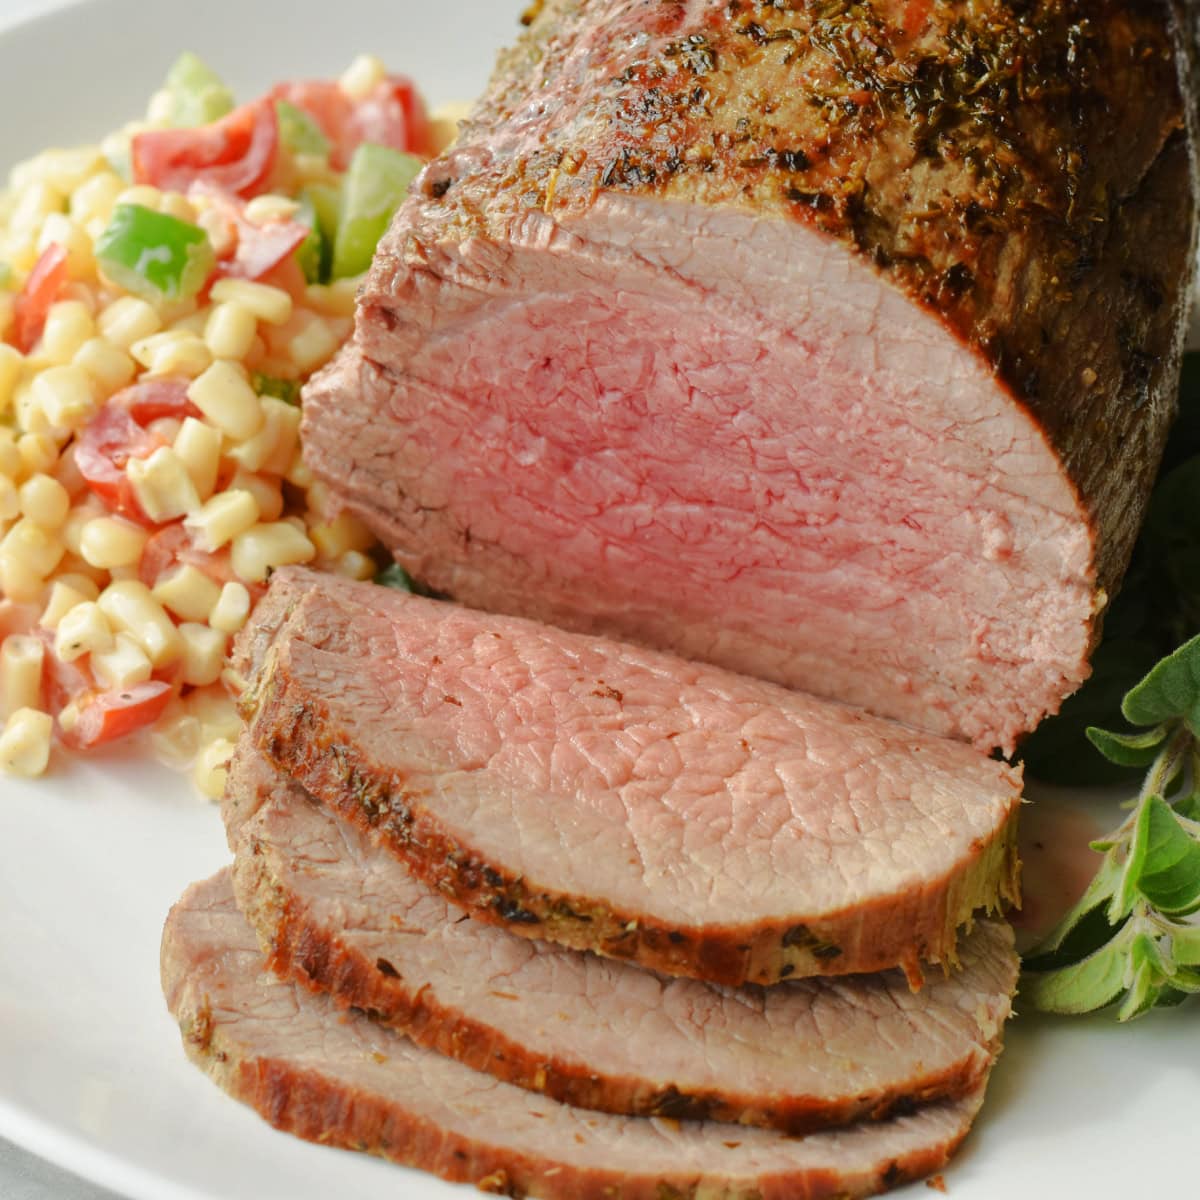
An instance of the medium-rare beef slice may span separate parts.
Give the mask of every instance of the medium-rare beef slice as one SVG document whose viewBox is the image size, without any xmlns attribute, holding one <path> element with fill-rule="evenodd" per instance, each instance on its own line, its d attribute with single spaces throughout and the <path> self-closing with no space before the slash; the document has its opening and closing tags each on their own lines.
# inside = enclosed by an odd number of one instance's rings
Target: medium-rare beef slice
<svg viewBox="0 0 1200 1200">
<path fill-rule="evenodd" d="M 226 873 L 190 889 L 168 918 L 161 947 L 163 984 L 169 1008 L 180 1024 L 186 1050 L 227 1092 L 252 1107 L 277 1128 L 323 1144 L 366 1151 L 495 1193 L 557 1200 L 663 1200 L 667 1196 L 727 1200 L 813 1200 L 864 1196 L 939 1169 L 963 1139 L 982 1102 L 983 1087 L 966 1098 L 929 1105 L 913 1114 L 795 1140 L 774 1131 L 718 1124 L 622 1117 L 577 1110 L 484 1076 L 431 1051 L 421 1049 L 360 1014 L 342 1014 L 325 999 L 266 971 L 253 934 L 236 909 Z"/>
<path fill-rule="evenodd" d="M 360 299 L 356 344 L 305 393 L 305 454 L 338 500 L 369 523 L 414 575 L 466 604 L 651 644 L 851 703 L 941 733 L 1007 749 L 1083 681 L 1103 611 L 1125 568 L 1173 410 L 1196 223 L 1175 6 L 1163 0 L 986 0 L 974 5 L 878 0 L 827 13 L 817 4 L 548 0 L 522 44 L 505 56 L 456 148 L 428 169 L 382 243 Z"/>
<path fill-rule="evenodd" d="M 275 580 L 299 596 L 244 698 L 254 743 L 275 766 L 340 815 L 370 832 L 425 882 L 477 915 L 519 933 L 730 985 L 817 974 L 848 974 L 953 960 L 958 930 L 976 911 L 1015 898 L 1019 774 L 969 748 L 772 685 L 657 652 L 293 569 Z M 250 628 L 236 657 L 264 641 Z"/>
<path fill-rule="evenodd" d="M 274 969 L 398 1029 L 414 1041 L 497 1077 L 573 1105 L 616 1113 L 713 1120 L 776 1128 L 792 1133 L 883 1117 L 921 1102 L 964 1095 L 980 1087 L 997 1055 L 1019 969 L 1010 927 L 1002 921 L 982 921 L 961 946 L 962 969 L 950 976 L 937 971 L 915 995 L 900 972 L 835 980 L 808 980 L 740 991 L 652 974 L 629 964 L 517 937 L 472 920 L 409 876 L 395 860 L 283 778 L 244 740 L 230 770 L 226 815 L 237 856 L 232 877 L 239 908 L 255 929 Z"/>
</svg>

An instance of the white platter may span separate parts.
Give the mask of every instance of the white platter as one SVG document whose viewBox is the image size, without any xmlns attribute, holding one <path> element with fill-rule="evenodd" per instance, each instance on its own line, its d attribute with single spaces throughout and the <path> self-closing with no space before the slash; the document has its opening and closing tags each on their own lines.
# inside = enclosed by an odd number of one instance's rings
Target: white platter
<svg viewBox="0 0 1200 1200">
<path fill-rule="evenodd" d="M 215 870 L 227 858 L 216 811 L 193 797 L 188 783 L 159 770 L 113 759 L 65 768 L 36 786 L 0 781 L 0 1135 L 135 1200 L 383 1200 L 430 1200 L 474 1193 L 353 1155 L 309 1146 L 278 1134 L 219 1092 L 185 1060 L 158 987 L 158 939 L 164 913 L 186 884 Z M 423 0 L 214 0 L 188 5 L 169 0 L 91 0 L 34 19 L 0 34 L 0 164 L 49 145 L 91 140 L 139 112 L 176 52 L 190 47 L 208 58 L 246 98 L 279 78 L 337 73 L 357 52 L 368 48 L 418 78 L 433 102 L 473 95 L 485 79 L 494 49 L 513 32 L 519 0 L 462 0 L 438 6 Z M 1050 1021 L 1021 1016 L 1014 1024 L 980 1124 L 946 1178 L 953 1200 L 1071 1197 L 1116 1200 L 1139 1194 L 1193 1194 L 1200 1093 L 1200 1008 L 1193 1006 L 1119 1030 L 1108 1020 Z M 16 4 L 0 0 L 0 27 L 14 19 Z M 930 1196 L 920 1184 L 899 1195 Z"/>
</svg>

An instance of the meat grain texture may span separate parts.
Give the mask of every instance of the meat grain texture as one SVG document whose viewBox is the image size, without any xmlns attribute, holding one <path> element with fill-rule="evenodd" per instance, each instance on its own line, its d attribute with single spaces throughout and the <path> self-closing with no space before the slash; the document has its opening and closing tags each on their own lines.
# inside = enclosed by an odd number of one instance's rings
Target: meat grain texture
<svg viewBox="0 0 1200 1200">
<path fill-rule="evenodd" d="M 961 1100 L 931 1104 L 917 1113 L 794 1139 L 771 1130 L 619 1116 L 577 1110 L 477 1073 L 448 1058 L 416 1047 L 361 1014 L 340 1014 L 327 1000 L 265 970 L 254 935 L 237 910 L 227 873 L 190 889 L 168 918 L 162 944 L 162 976 L 168 1006 L 180 1024 L 186 1050 L 221 1086 L 282 1130 L 327 1145 L 366 1151 L 501 1195 L 558 1200 L 852 1200 L 940 1169 L 963 1139 L 982 1101 L 982 1088 Z"/>
<path fill-rule="evenodd" d="M 953 963 L 960 929 L 975 913 L 1016 899 L 1019 773 L 965 746 L 759 681 L 666 654 L 291 568 L 277 573 L 253 623 L 240 637 L 234 663 L 250 680 L 243 701 L 252 742 L 277 769 L 386 848 L 420 878 L 478 916 L 522 934 L 728 985 L 805 976 L 860 973 L 900 966 L 919 980 L 922 962 Z"/>
<path fill-rule="evenodd" d="M 982 1086 L 998 1054 L 1018 971 L 1011 928 L 1000 920 L 983 921 L 963 943 L 961 971 L 933 974 L 916 994 L 900 972 L 737 991 L 658 975 L 618 961 L 531 941 L 473 920 L 402 871 L 394 859 L 276 773 L 244 739 L 232 767 L 223 810 L 236 859 L 232 875 L 237 902 L 276 971 L 330 997 L 338 1007 L 365 1011 L 419 1044 L 513 1084 L 568 1104 L 619 1114 L 714 1120 L 802 1133 L 973 1093 Z"/>
<path fill-rule="evenodd" d="M 356 340 L 306 395 L 308 461 L 341 503 L 370 523 L 414 575 L 464 603 L 651 644 L 844 701 L 936 732 L 1007 750 L 1083 681 L 1105 609 L 1124 571 L 1172 414 L 1195 236 L 1192 123 L 1182 4 L 1166 0 L 888 0 L 832 6 L 810 0 L 546 0 L 524 39 L 505 56 L 456 148 L 428 169 L 382 244 L 361 297 Z"/>
</svg>

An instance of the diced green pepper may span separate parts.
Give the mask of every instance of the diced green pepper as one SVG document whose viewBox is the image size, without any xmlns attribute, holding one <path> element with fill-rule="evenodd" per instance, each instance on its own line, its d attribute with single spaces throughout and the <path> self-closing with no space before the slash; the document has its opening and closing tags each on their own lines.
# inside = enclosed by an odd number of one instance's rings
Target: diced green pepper
<svg viewBox="0 0 1200 1200">
<path fill-rule="evenodd" d="M 315 207 L 310 197 L 302 193 L 297 199 L 299 207 L 295 219 L 310 228 L 309 235 L 296 251 L 297 259 L 308 284 L 327 282 L 332 249 L 329 242 L 322 233 Z"/>
<path fill-rule="evenodd" d="M 424 165 L 422 159 L 371 143 L 364 143 L 357 148 L 351 160 L 344 180 L 340 219 L 334 246 L 332 272 L 334 278 L 358 275 L 369 267 L 377 245 L 396 210 L 407 194 L 409 186 Z"/>
<path fill-rule="evenodd" d="M 234 95 L 218 76 L 197 56 L 190 52 L 183 52 L 168 71 L 164 88 L 172 100 L 168 116 L 169 124 L 175 127 L 191 128 L 208 124 L 225 116 L 235 108 Z"/>
<path fill-rule="evenodd" d="M 281 140 L 293 154 L 325 158 L 329 155 L 330 144 L 318 125 L 305 111 L 284 100 L 277 100 L 275 104 Z"/>
<path fill-rule="evenodd" d="M 205 231 L 197 226 L 139 205 L 123 204 L 115 207 L 110 223 L 97 240 L 95 247 L 96 258 L 108 278 L 127 291 L 151 302 L 189 298 L 201 291 L 215 264 L 215 253 Z"/>
<path fill-rule="evenodd" d="M 296 407 L 300 404 L 301 384 L 294 380 L 288 380 L 254 372 L 251 376 L 250 381 L 253 389 L 258 396 L 269 396 L 281 400 Z"/>
</svg>

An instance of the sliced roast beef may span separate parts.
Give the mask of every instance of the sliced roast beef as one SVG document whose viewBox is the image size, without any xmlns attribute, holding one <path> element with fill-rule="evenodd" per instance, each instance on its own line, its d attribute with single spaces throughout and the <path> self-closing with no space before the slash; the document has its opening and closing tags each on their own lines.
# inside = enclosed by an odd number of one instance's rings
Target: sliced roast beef
<svg viewBox="0 0 1200 1200">
<path fill-rule="evenodd" d="M 366 1151 L 495 1193 L 558 1200 L 659 1200 L 669 1196 L 702 1196 L 707 1200 L 789 1200 L 864 1196 L 940 1168 L 965 1136 L 982 1100 L 983 1087 L 961 1100 L 936 1103 L 905 1116 L 796 1139 L 774 1131 L 707 1123 L 620 1117 L 574 1109 L 484 1076 L 448 1058 L 417 1047 L 361 1014 L 342 1014 L 325 999 L 265 971 L 253 934 L 235 907 L 228 876 L 224 873 L 190 890 L 168 917 L 162 948 L 163 986 L 188 1052 L 226 1091 L 255 1109 L 276 1127 L 323 1144 Z"/>
<path fill-rule="evenodd" d="M 307 460 L 340 502 L 369 523 L 415 576 L 464 603 L 651 644 L 837 699 L 987 748 L 1009 747 L 1083 681 L 1101 617 L 1126 565 L 1172 413 L 1196 222 L 1174 3 L 1163 0 L 991 0 L 971 5 L 885 0 L 827 11 L 819 4 L 547 0 L 523 42 L 505 56 L 455 150 L 431 166 L 383 242 L 360 300 L 356 343 L 305 395 Z"/>
<path fill-rule="evenodd" d="M 1015 896 L 1015 831 L 1020 785 L 1017 773 L 971 749 L 760 681 L 644 649 L 307 572 L 277 572 L 258 627 L 244 633 L 236 661 L 253 679 L 244 699 L 254 743 L 274 765 L 334 811 L 374 836 L 428 884 L 477 915 L 522 934 L 731 985 L 815 974 L 848 974 L 953 960 L 959 928 L 978 911 Z"/>
<path fill-rule="evenodd" d="M 331 996 L 339 1006 L 364 1010 L 423 1045 L 497 1077 L 569 1104 L 621 1114 L 714 1120 L 770 1127 L 793 1133 L 887 1115 L 916 1103 L 974 1092 L 986 1077 L 998 1050 L 1019 968 L 1010 927 L 1002 921 L 983 921 L 962 945 L 960 972 L 937 974 L 915 995 L 900 971 L 835 981 L 809 980 L 741 991 L 656 975 L 625 963 L 521 938 L 472 920 L 410 877 L 394 859 L 282 778 L 244 741 L 232 765 L 224 808 L 237 858 L 232 876 L 237 900 L 277 971 Z"/>
</svg>

